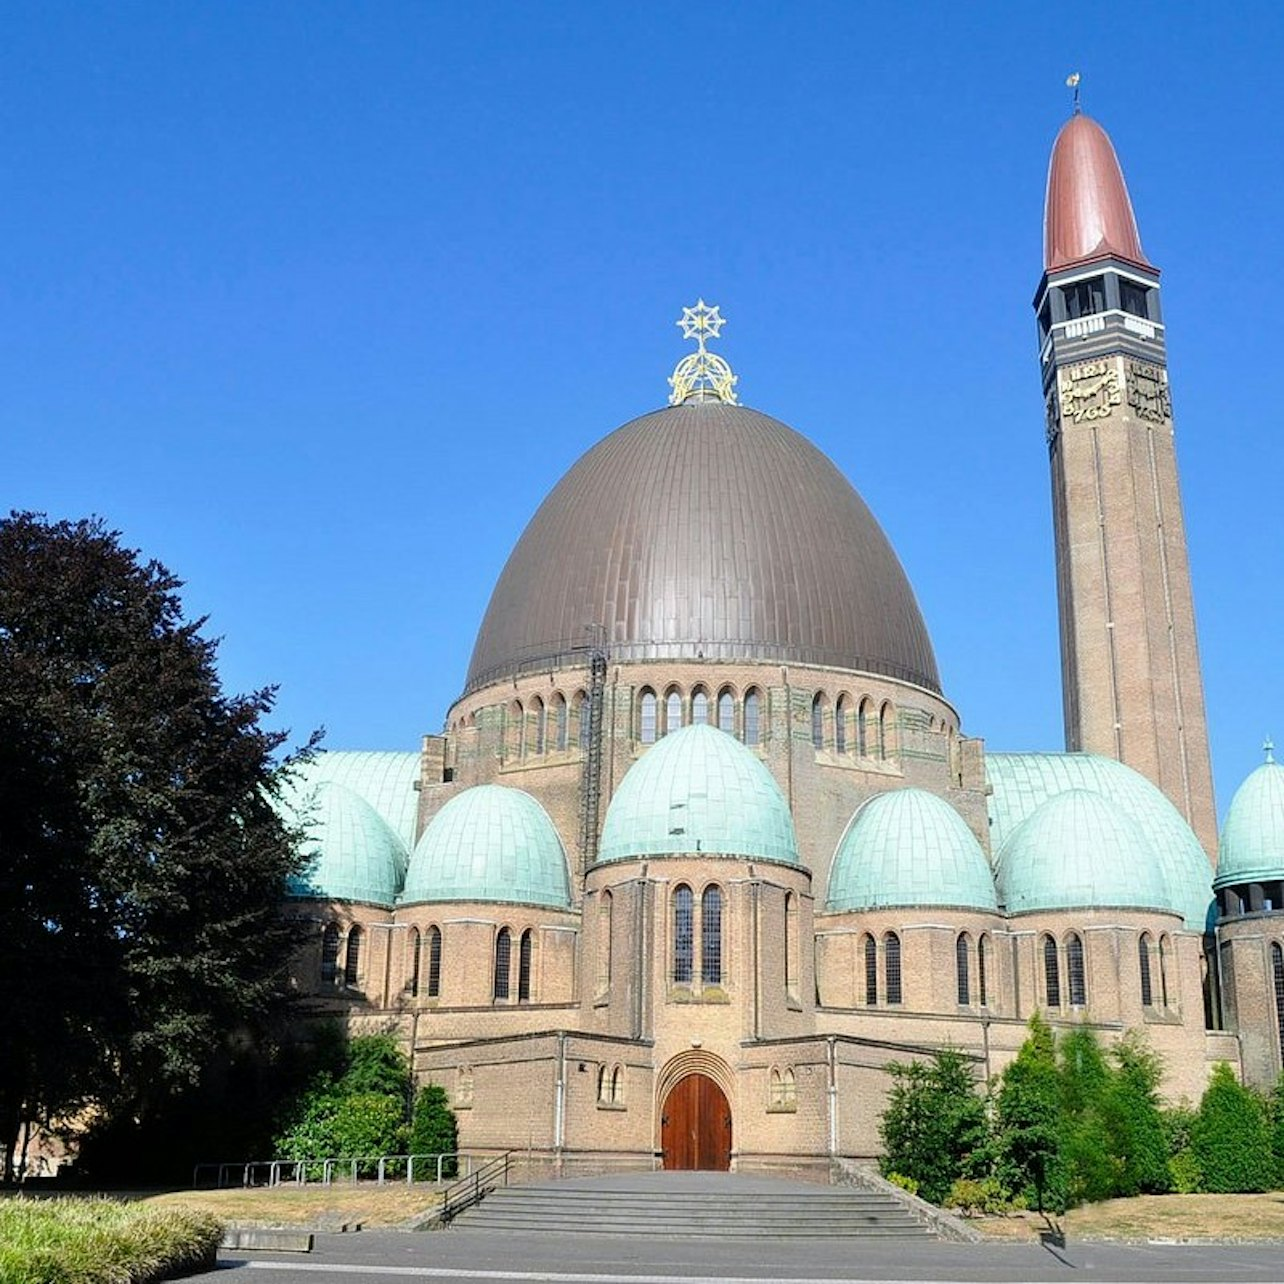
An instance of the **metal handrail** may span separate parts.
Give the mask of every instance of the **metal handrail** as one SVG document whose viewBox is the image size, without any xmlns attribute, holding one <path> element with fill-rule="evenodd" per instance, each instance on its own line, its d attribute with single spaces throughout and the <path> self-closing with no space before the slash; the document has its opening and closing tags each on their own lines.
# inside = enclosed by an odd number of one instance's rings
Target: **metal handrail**
<svg viewBox="0 0 1284 1284">
<path fill-rule="evenodd" d="M 435 1183 L 443 1182 L 443 1169 L 446 1163 L 453 1160 L 465 1166 L 465 1179 L 472 1173 L 474 1156 L 471 1152 L 452 1152 L 397 1155 L 349 1156 L 309 1159 L 281 1159 L 199 1163 L 194 1166 L 192 1183 L 194 1188 L 201 1186 L 201 1173 L 215 1173 L 215 1187 L 220 1189 L 239 1184 L 243 1187 L 262 1185 L 273 1187 L 286 1183 L 308 1184 L 308 1171 L 321 1167 L 320 1185 L 331 1185 L 337 1180 L 347 1180 L 355 1183 L 363 1180 L 361 1173 L 373 1169 L 376 1175 L 365 1179 L 381 1185 L 390 1182 L 389 1167 L 396 1164 L 405 1164 L 405 1184 L 414 1184 L 417 1162 L 436 1160 Z"/>
<path fill-rule="evenodd" d="M 448 1224 L 460 1213 L 480 1202 L 487 1194 L 498 1186 L 508 1186 L 511 1163 L 512 1151 L 507 1151 L 483 1165 L 474 1172 L 453 1184 L 443 1194 L 437 1217 L 438 1225 Z"/>
</svg>

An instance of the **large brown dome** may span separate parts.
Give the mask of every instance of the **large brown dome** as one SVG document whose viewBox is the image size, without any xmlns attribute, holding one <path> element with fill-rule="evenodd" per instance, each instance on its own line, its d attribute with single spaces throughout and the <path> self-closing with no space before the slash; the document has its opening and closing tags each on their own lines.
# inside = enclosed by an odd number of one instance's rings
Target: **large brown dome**
<svg viewBox="0 0 1284 1284">
<path fill-rule="evenodd" d="M 803 437 L 778 420 L 743 407 L 706 400 L 641 415 L 587 451 L 550 493 L 521 536 L 498 581 L 476 641 L 467 679 L 468 691 L 520 672 L 571 664 L 583 659 L 593 625 L 603 625 L 611 660 L 720 658 L 825 665 L 880 674 L 940 691 L 932 646 L 908 580 L 887 538 L 864 502 L 833 464 Z"/>
</svg>

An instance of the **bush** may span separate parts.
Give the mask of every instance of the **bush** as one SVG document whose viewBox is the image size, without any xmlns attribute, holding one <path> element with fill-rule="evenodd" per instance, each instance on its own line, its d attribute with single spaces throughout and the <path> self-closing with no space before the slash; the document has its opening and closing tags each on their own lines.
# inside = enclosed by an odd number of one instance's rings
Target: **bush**
<svg viewBox="0 0 1284 1284">
<path fill-rule="evenodd" d="M 1012 1207 L 1001 1184 L 996 1178 L 989 1177 L 981 1180 L 963 1179 L 956 1180 L 951 1187 L 945 1201 L 946 1206 L 956 1208 L 965 1215 L 972 1216 L 980 1214 L 1002 1214 Z"/>
<path fill-rule="evenodd" d="M 457 1120 L 449 1105 L 446 1090 L 439 1085 L 426 1085 L 416 1096 L 408 1146 L 410 1153 L 417 1155 L 446 1155 L 458 1149 Z M 442 1162 L 442 1177 L 451 1179 L 457 1175 L 457 1160 L 450 1158 Z M 421 1181 L 435 1177 L 436 1165 L 425 1164 L 418 1170 Z"/>
<path fill-rule="evenodd" d="M 1275 1187 L 1284 1189 L 1284 1073 L 1282 1073 L 1273 1089 L 1268 1102 L 1270 1120 L 1271 1146 L 1275 1171 Z"/>
<path fill-rule="evenodd" d="M 1169 1152 L 1158 1091 L 1163 1069 L 1159 1059 L 1135 1032 L 1131 1032 L 1114 1047 L 1112 1055 L 1116 1064 L 1102 1104 L 1108 1147 L 1115 1165 L 1113 1196 L 1124 1197 L 1144 1193 L 1163 1193 L 1173 1188 L 1173 1180 L 1169 1168 Z"/>
<path fill-rule="evenodd" d="M 1215 1068 L 1192 1128 L 1192 1149 L 1202 1174 L 1203 1190 L 1214 1193 L 1258 1192 L 1270 1189 L 1274 1183 L 1274 1162 L 1267 1129 L 1265 1108 L 1259 1097 L 1239 1083 L 1228 1063 L 1221 1062 Z"/>
<path fill-rule="evenodd" d="M 997 1176 L 1004 1189 L 1020 1197 L 1041 1212 L 1064 1213 L 1067 1200 L 1067 1178 L 1061 1131 L 1061 1095 L 1053 1034 L 1046 1022 L 1037 1014 L 1030 1020 L 1030 1033 L 1014 1061 L 1004 1070 L 996 1097 L 993 1146 Z"/>
<path fill-rule="evenodd" d="M 919 1183 L 912 1178 L 897 1172 L 890 1172 L 885 1175 L 888 1182 L 916 1196 L 919 1191 Z"/>
</svg>

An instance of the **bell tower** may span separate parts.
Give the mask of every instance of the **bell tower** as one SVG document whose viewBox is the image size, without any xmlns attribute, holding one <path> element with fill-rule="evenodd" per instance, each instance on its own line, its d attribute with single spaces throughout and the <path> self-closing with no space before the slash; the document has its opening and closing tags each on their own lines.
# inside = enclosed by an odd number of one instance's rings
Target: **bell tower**
<svg viewBox="0 0 1284 1284">
<path fill-rule="evenodd" d="M 1177 806 L 1215 862 L 1217 833 L 1203 691 L 1176 461 L 1158 269 L 1146 259 L 1119 162 L 1105 130 L 1077 108 L 1061 130 L 1052 149 L 1045 205 L 1045 269 L 1035 298 L 1052 483 L 1066 747 L 1116 758 L 1151 779 Z"/>
</svg>

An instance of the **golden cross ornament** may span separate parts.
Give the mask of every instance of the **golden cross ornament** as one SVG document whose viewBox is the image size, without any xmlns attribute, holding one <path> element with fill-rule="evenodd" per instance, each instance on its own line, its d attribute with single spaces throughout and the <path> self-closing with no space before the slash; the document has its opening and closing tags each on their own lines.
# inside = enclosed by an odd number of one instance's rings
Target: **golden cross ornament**
<svg viewBox="0 0 1284 1284">
<path fill-rule="evenodd" d="M 736 405 L 735 385 L 739 380 L 722 357 L 707 350 L 706 341 L 719 337 L 725 319 L 721 317 L 718 306 L 707 305 L 701 297 L 693 307 L 684 307 L 682 316 L 676 323 L 682 330 L 684 339 L 697 340 L 698 348 L 680 361 L 668 381 L 672 390 L 669 400 L 673 406 L 691 400 L 716 400 Z"/>
</svg>

